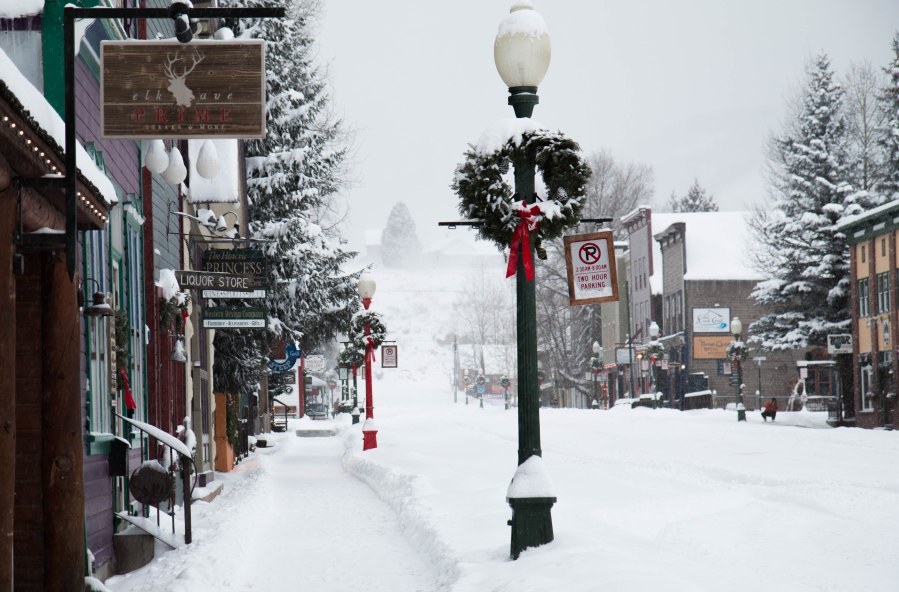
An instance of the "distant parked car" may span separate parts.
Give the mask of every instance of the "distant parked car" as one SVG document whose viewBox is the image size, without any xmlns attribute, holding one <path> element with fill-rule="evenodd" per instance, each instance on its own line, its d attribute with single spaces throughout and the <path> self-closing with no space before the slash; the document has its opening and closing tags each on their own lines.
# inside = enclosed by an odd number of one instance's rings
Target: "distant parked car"
<svg viewBox="0 0 899 592">
<path fill-rule="evenodd" d="M 305 415 L 310 418 L 314 420 L 321 419 L 328 419 L 328 411 L 325 405 L 320 403 L 313 403 L 308 405 L 307 406 Z"/>
</svg>

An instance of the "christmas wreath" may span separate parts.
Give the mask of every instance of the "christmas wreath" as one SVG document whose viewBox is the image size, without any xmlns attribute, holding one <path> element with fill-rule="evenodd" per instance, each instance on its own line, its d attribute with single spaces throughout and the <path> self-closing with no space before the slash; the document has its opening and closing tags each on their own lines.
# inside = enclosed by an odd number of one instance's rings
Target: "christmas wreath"
<svg viewBox="0 0 899 592">
<path fill-rule="evenodd" d="M 368 336 L 371 340 L 373 349 L 381 346 L 387 335 L 387 331 L 380 314 L 372 311 L 363 311 L 356 314 L 353 318 L 351 324 L 350 335 L 354 342 L 358 342 L 364 348 L 365 339 L 364 332 L 365 325 L 368 324 L 370 328 L 370 335 Z"/>
<path fill-rule="evenodd" d="M 740 362 L 744 362 L 748 356 L 748 349 L 742 341 L 733 341 L 726 347 L 726 355 L 728 360 L 733 361 L 738 358 Z"/>
<path fill-rule="evenodd" d="M 465 159 L 458 167 L 451 187 L 460 199 L 459 211 L 467 219 L 479 221 L 479 234 L 502 248 L 511 247 L 508 277 L 514 274 L 518 255 L 517 245 L 521 242 L 528 279 L 533 279 L 530 258 L 529 234 L 533 233 L 536 243 L 557 238 L 568 228 L 578 223 L 585 201 L 586 187 L 591 174 L 590 168 L 581 156 L 578 144 L 561 133 L 542 130 L 531 130 L 522 134 L 520 144 L 511 139 L 498 149 L 489 153 L 481 152 L 472 147 L 465 154 Z M 509 172 L 511 163 L 517 161 L 528 156 L 536 165 L 548 192 L 545 199 L 514 194 L 505 177 Z"/>
</svg>

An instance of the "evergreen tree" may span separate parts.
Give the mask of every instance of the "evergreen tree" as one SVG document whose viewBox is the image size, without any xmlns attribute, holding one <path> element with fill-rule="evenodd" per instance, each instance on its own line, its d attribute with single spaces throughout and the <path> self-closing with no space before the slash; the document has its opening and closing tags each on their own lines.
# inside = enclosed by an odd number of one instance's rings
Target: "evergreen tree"
<svg viewBox="0 0 899 592">
<path fill-rule="evenodd" d="M 385 267 L 398 268 L 406 267 L 417 260 L 420 250 L 420 243 L 416 233 L 415 224 L 407 207 L 404 202 L 399 202 L 394 205 L 388 217 L 387 224 L 382 233 L 381 242 L 381 253 L 382 261 Z"/>
<path fill-rule="evenodd" d="M 267 133 L 265 139 L 248 141 L 246 145 L 248 212 L 250 236 L 258 241 L 268 260 L 267 297 L 265 301 L 269 316 L 278 321 L 270 323 L 265 341 L 278 337 L 298 342 L 304 351 L 312 351 L 347 326 L 359 303 L 355 288 L 356 274 L 345 273 L 341 268 L 355 253 L 343 250 L 328 202 L 343 185 L 347 148 L 341 122 L 332 120 L 330 114 L 331 101 L 323 73 L 314 63 L 314 39 L 308 22 L 315 16 L 316 2 L 288 2 L 286 18 L 228 23 L 238 37 L 267 39 L 266 61 Z M 234 0 L 229 6 L 283 5 L 276 1 Z M 247 353 L 230 350 L 226 338 L 221 351 L 217 340 L 217 357 L 224 354 L 234 359 Z M 259 301 L 247 300 L 244 305 L 259 306 Z M 280 377 L 272 375 L 276 393 Z M 256 351 L 263 357 L 267 347 L 259 347 Z"/>
<path fill-rule="evenodd" d="M 704 188 L 698 184 L 698 179 L 694 179 L 693 183 L 686 194 L 681 197 L 677 197 L 673 192 L 668 203 L 668 207 L 671 212 L 679 213 L 698 212 L 718 212 L 718 206 L 715 202 L 713 196 L 708 194 Z"/>
<path fill-rule="evenodd" d="M 759 304 L 775 309 L 750 326 L 751 340 L 766 349 L 780 350 L 825 345 L 827 333 L 845 330 L 850 323 L 848 249 L 843 236 L 834 226 L 845 216 L 861 212 L 867 203 L 856 203 L 864 193 L 856 194 L 847 180 L 850 176 L 846 151 L 846 123 L 842 106 L 843 91 L 834 81 L 828 57 L 821 55 L 808 69 L 808 78 L 796 120 L 787 124 L 786 132 L 772 140 L 769 165 L 772 173 L 771 192 L 774 199 L 773 208 L 766 212 L 758 211 L 751 223 L 758 240 L 756 251 L 758 268 L 769 277 L 756 285 L 752 296 Z"/>
<path fill-rule="evenodd" d="M 892 46 L 894 54 L 892 63 L 884 69 L 888 77 L 887 85 L 880 97 L 880 103 L 883 114 L 883 123 L 880 129 L 879 140 L 884 156 L 883 176 L 879 188 L 886 201 L 899 200 L 899 31 L 894 35 Z"/>
</svg>

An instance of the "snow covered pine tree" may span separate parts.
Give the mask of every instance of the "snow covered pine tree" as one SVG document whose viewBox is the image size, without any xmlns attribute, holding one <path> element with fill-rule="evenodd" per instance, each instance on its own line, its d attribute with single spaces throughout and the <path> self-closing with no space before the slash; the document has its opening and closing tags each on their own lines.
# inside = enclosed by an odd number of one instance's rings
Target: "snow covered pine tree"
<svg viewBox="0 0 899 592">
<path fill-rule="evenodd" d="M 265 303 L 269 316 L 280 322 L 270 323 L 266 340 L 277 337 L 300 342 L 301 348 L 308 351 L 318 347 L 346 327 L 359 304 L 355 288 L 356 274 L 345 273 L 340 267 L 355 254 L 342 249 L 335 222 L 339 215 L 333 209 L 334 198 L 344 181 L 347 147 L 341 122 L 330 119 L 331 100 L 323 73 L 314 63 L 314 42 L 310 23 L 315 17 L 316 2 L 253 2 L 238 0 L 226 4 L 233 7 L 279 4 L 287 4 L 287 18 L 229 23 L 238 38 L 260 38 L 269 41 L 266 53 L 267 131 L 266 139 L 249 141 L 246 145 L 247 183 L 250 237 L 267 241 L 259 243 L 268 260 L 267 295 Z M 226 351 L 227 355 L 240 356 L 240 352 Z M 244 303 L 258 306 L 258 300 Z"/>
<path fill-rule="evenodd" d="M 387 224 L 381 235 L 381 255 L 384 266 L 390 268 L 403 268 L 415 263 L 420 253 L 420 244 L 412 217 L 405 203 L 399 202 L 394 205 L 388 217 Z"/>
<path fill-rule="evenodd" d="M 758 269 L 769 278 L 757 284 L 752 296 L 758 303 L 774 307 L 775 312 L 765 315 L 750 326 L 751 340 L 765 349 L 780 350 L 826 345 L 826 334 L 846 330 L 850 322 L 848 246 L 834 226 L 844 217 L 861 212 L 868 207 L 864 192 L 855 192 L 848 180 L 850 176 L 848 158 L 845 150 L 846 124 L 843 108 L 843 91 L 834 81 L 828 57 L 822 54 L 808 68 L 807 83 L 796 119 L 782 135 L 774 138 L 771 148 L 772 192 L 774 203 L 769 211 L 759 211 L 751 221 L 757 241 L 754 248 Z"/>
<path fill-rule="evenodd" d="M 698 179 L 694 179 L 693 183 L 685 195 L 678 197 L 673 193 L 670 198 L 668 204 L 670 211 L 677 213 L 700 212 L 714 212 L 718 211 L 718 206 L 715 202 L 713 197 L 698 183 Z"/>
</svg>

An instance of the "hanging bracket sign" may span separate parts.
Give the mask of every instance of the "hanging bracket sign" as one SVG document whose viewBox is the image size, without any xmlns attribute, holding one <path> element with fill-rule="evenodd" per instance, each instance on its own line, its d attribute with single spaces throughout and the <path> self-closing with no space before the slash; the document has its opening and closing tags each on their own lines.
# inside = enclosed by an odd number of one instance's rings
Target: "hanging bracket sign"
<svg viewBox="0 0 899 592">
<path fill-rule="evenodd" d="M 254 277 L 227 273 L 180 270 L 175 270 L 175 278 L 179 285 L 183 289 L 214 290 L 223 290 L 243 292 L 251 292 L 255 290 Z"/>
<path fill-rule="evenodd" d="M 265 137 L 265 48 L 263 40 L 234 40 L 184 44 L 173 40 L 153 41 L 105 41 L 101 43 L 101 134 L 103 138 L 211 138 L 220 137 L 244 139 Z"/>
<path fill-rule="evenodd" d="M 292 369 L 303 354 L 301 350 L 292 343 L 287 343 L 285 350 L 286 358 L 282 360 L 270 360 L 268 363 L 269 370 L 274 373 L 282 373 Z"/>
<path fill-rule="evenodd" d="M 201 312 L 202 328 L 207 329 L 230 328 L 264 328 L 266 324 L 266 309 L 261 307 L 203 307 Z"/>
<path fill-rule="evenodd" d="M 579 305 L 592 304 L 618 300 L 618 284 L 615 264 L 613 236 L 611 231 L 601 231 L 592 233 L 564 237 L 564 248 L 567 270 L 570 305 Z"/>
<path fill-rule="evenodd" d="M 381 356 L 382 368 L 398 368 L 398 345 L 381 345 Z"/>
</svg>

